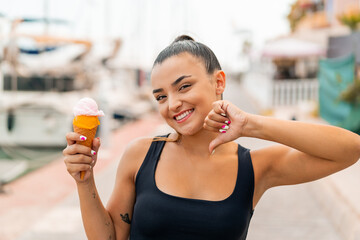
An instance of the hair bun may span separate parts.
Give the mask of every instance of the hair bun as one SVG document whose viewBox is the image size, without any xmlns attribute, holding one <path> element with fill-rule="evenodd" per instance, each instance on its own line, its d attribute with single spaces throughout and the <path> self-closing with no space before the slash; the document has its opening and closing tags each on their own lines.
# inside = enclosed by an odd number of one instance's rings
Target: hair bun
<svg viewBox="0 0 360 240">
<path fill-rule="evenodd" d="M 187 35 L 181 35 L 177 37 L 176 38 L 173 42 L 173 43 L 187 40 L 194 41 L 195 41 L 193 38 Z"/>
</svg>

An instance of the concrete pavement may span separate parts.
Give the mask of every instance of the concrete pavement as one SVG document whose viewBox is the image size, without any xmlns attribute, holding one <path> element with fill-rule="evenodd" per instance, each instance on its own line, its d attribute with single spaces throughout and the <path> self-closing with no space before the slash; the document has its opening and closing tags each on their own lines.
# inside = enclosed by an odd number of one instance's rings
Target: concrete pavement
<svg viewBox="0 0 360 240">
<path fill-rule="evenodd" d="M 344 239 L 334 227 L 332 223 L 312 194 L 309 188 L 314 182 L 297 185 L 276 187 L 268 190 L 262 197 L 255 209 L 252 221 L 251 221 L 248 234 L 248 240 L 299 240 L 303 239 L 310 240 L 340 240 Z M 246 147 L 254 149 L 270 146 L 276 144 L 271 142 L 257 139 L 247 138 L 240 138 L 237 142 Z"/>
</svg>

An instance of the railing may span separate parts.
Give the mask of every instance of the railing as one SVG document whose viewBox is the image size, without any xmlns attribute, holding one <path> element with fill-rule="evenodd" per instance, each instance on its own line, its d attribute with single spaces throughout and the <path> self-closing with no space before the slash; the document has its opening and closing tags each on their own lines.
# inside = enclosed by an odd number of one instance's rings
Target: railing
<svg viewBox="0 0 360 240">
<path fill-rule="evenodd" d="M 317 79 L 302 79 L 298 80 L 273 80 L 272 97 L 272 107 L 281 106 L 289 106 L 296 105 L 301 102 L 306 101 L 318 101 L 318 88 L 319 84 Z"/>
</svg>

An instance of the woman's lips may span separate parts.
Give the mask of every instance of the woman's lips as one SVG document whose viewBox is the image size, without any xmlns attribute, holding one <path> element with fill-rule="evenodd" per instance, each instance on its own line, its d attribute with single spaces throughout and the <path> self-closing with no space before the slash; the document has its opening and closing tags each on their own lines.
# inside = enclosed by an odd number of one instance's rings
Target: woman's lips
<svg viewBox="0 0 360 240">
<path fill-rule="evenodd" d="M 174 117 L 174 119 L 175 119 L 177 123 L 181 123 L 185 121 L 191 116 L 194 111 L 194 109 L 190 109 L 186 111 L 185 111 L 182 113 Z"/>
</svg>

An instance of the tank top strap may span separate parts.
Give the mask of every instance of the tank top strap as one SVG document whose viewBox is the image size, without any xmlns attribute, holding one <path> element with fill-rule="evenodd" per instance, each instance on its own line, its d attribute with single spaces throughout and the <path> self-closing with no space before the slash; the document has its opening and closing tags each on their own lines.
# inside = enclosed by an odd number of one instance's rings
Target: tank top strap
<svg viewBox="0 0 360 240">
<path fill-rule="evenodd" d="M 235 198 L 243 203 L 247 203 L 249 204 L 248 208 L 252 211 L 252 206 L 254 190 L 254 174 L 252 162 L 250 153 L 250 149 L 248 149 L 238 144 L 238 172 L 235 189 Z"/>
<path fill-rule="evenodd" d="M 152 181 L 153 183 L 153 175 L 155 167 L 163 149 L 166 142 L 165 140 L 156 140 L 156 138 L 162 137 L 166 138 L 171 134 L 166 134 L 168 135 L 163 135 L 154 137 L 152 142 L 147 153 L 139 170 L 138 171 L 135 182 L 136 189 L 140 189 L 143 187 L 147 188 L 151 186 Z"/>
</svg>

